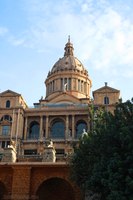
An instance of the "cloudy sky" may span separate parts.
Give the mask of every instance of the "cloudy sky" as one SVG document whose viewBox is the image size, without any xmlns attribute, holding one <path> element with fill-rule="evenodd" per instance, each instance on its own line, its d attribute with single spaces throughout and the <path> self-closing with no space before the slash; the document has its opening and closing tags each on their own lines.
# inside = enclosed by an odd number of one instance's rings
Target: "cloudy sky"
<svg viewBox="0 0 133 200">
<path fill-rule="evenodd" d="M 28 105 L 31 106 L 34 102 L 38 102 L 41 96 L 45 96 L 45 87 L 44 82 L 47 76 L 48 72 L 59 58 L 63 57 L 64 51 L 64 47 L 67 42 L 69 34 L 74 47 L 74 53 L 87 69 L 92 80 L 92 91 L 104 86 L 104 82 L 108 82 L 109 86 L 120 90 L 123 101 L 133 98 L 132 90 L 133 92 L 133 0 L 127 0 L 59 0 L 1 0 L 0 3 L 0 93 L 8 89 L 9 89 L 22 94 Z"/>
</svg>

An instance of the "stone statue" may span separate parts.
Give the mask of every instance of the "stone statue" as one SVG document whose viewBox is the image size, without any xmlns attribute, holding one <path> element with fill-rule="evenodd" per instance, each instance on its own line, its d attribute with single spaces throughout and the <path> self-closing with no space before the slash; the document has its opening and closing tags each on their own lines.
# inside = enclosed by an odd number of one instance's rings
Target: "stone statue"
<svg viewBox="0 0 133 200">
<path fill-rule="evenodd" d="M 68 90 L 67 89 L 67 83 L 65 83 L 64 86 L 64 91 Z"/>
<path fill-rule="evenodd" d="M 50 142 L 48 146 L 49 147 L 53 147 L 53 142 L 50 138 Z"/>
<path fill-rule="evenodd" d="M 16 146 L 14 141 L 12 139 L 9 146 L 8 144 L 8 148 L 13 148 L 11 149 L 16 150 Z"/>
<path fill-rule="evenodd" d="M 48 146 L 45 146 L 44 151 L 42 156 L 43 156 L 42 162 L 55 162 L 56 160 L 56 153 L 55 149 L 53 145 L 53 141 L 50 139 Z"/>
<path fill-rule="evenodd" d="M 83 129 L 82 135 L 82 139 L 85 135 L 86 137 L 88 134 L 85 129 Z"/>
</svg>

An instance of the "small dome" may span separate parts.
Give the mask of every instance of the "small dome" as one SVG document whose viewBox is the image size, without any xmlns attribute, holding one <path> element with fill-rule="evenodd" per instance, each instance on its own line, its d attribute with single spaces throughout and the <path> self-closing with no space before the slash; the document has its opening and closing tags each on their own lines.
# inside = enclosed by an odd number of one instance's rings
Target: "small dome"
<svg viewBox="0 0 133 200">
<path fill-rule="evenodd" d="M 76 70 L 83 71 L 85 70 L 83 65 L 75 56 L 74 58 L 73 49 L 74 51 L 73 45 L 74 44 L 70 43 L 70 39 L 69 37 L 67 44 L 66 44 L 64 49 L 65 51 L 64 53 L 64 57 L 59 59 L 54 65 L 51 71 L 51 73 L 53 73 L 57 71 L 70 70 Z"/>
</svg>

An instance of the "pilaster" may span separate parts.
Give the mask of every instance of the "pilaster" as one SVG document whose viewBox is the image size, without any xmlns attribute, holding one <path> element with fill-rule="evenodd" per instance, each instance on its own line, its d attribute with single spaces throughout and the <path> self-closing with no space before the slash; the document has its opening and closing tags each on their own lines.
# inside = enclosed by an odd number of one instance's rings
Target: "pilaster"
<svg viewBox="0 0 133 200">
<path fill-rule="evenodd" d="M 46 140 L 49 136 L 48 130 L 49 124 L 48 126 L 49 122 L 49 116 L 46 116 L 46 126 L 45 124 L 46 130 Z"/>
<path fill-rule="evenodd" d="M 13 169 L 13 175 L 12 192 L 12 198 L 10 199 L 15 200 L 29 200 L 30 188 L 30 183 L 31 171 L 31 167 L 27 166 L 23 165 L 25 166 L 14 166 Z"/>
<path fill-rule="evenodd" d="M 72 115 L 72 138 L 75 138 L 75 115 Z"/>
</svg>

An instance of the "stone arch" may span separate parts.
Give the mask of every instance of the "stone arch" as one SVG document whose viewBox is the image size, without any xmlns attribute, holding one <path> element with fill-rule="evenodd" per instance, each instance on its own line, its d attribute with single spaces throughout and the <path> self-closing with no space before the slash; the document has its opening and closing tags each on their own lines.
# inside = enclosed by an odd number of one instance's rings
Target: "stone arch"
<svg viewBox="0 0 133 200">
<path fill-rule="evenodd" d="M 78 120 L 76 124 L 76 138 L 79 138 L 83 132 L 83 128 L 84 129 L 87 131 L 88 130 L 86 121 L 84 120 Z"/>
<path fill-rule="evenodd" d="M 12 123 L 12 117 L 9 115 L 5 115 L 3 116 L 2 116 L 0 121 L 2 121 L 0 122 L 6 121 L 10 123 Z"/>
<path fill-rule="evenodd" d="M 38 196 L 38 200 L 54 200 L 52 199 L 57 200 L 66 200 L 70 199 L 71 200 L 75 200 L 75 195 L 74 190 L 72 186 L 67 180 L 57 177 L 54 177 L 50 178 L 42 182 L 42 183 L 38 188 L 37 192 L 36 193 L 37 198 Z"/>
<path fill-rule="evenodd" d="M 4 200 L 4 196 L 8 193 L 7 192 L 5 185 L 4 186 L 3 182 L 0 181 L 0 200 Z"/>
<path fill-rule="evenodd" d="M 56 118 L 52 121 L 51 122 L 50 128 L 51 126 L 50 133 L 50 137 L 53 139 L 64 139 L 65 137 L 65 123 L 63 119 L 61 118 Z"/>
</svg>

